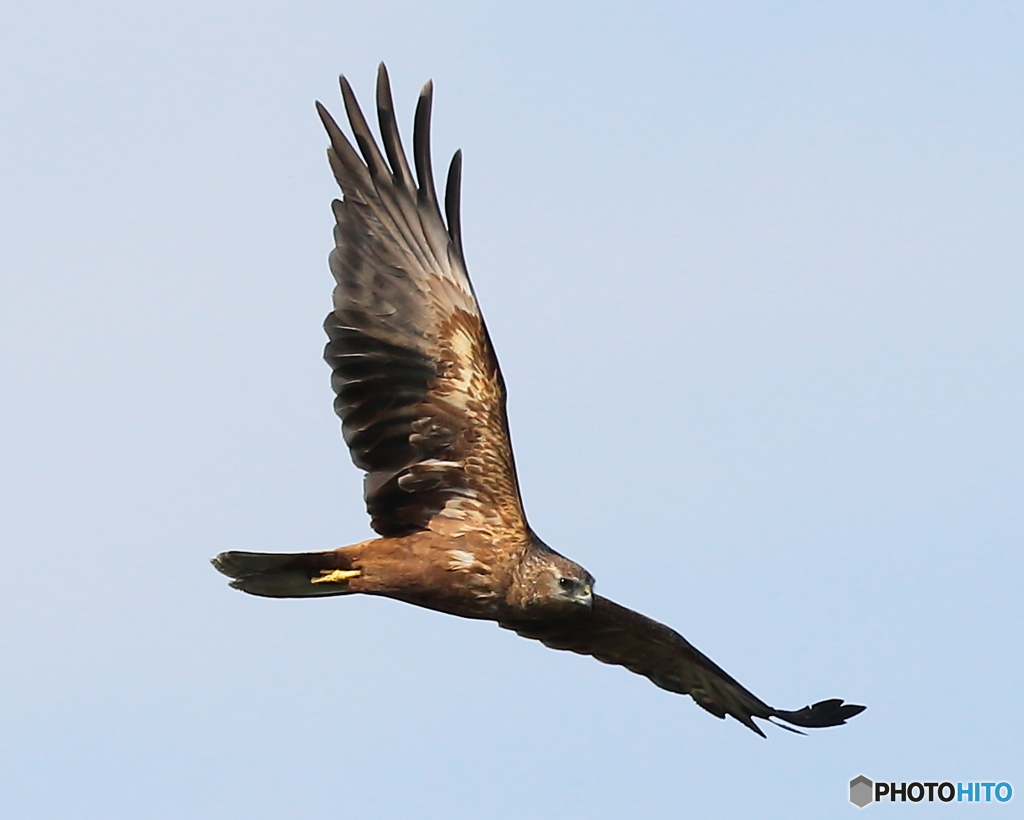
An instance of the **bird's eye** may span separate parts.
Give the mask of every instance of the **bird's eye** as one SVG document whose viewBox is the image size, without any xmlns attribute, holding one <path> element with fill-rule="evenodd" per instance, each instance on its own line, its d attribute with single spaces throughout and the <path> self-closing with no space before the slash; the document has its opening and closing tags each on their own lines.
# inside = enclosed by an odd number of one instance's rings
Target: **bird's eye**
<svg viewBox="0 0 1024 820">
<path fill-rule="evenodd" d="M 566 577 L 561 577 L 558 582 L 560 587 L 566 591 L 570 591 L 576 588 L 576 583 L 573 579 Z"/>
</svg>

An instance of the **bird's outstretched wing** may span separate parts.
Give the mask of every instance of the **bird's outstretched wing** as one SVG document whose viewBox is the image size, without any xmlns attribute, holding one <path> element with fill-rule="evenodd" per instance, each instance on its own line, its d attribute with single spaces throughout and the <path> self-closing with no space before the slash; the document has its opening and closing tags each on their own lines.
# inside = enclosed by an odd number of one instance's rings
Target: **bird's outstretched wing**
<svg viewBox="0 0 1024 820">
<path fill-rule="evenodd" d="M 423 87 L 416 110 L 413 139 L 415 179 L 400 142 L 388 76 L 382 63 L 378 70 L 376 103 L 384 153 L 379 149 L 346 79 L 341 77 L 342 96 L 359 154 L 323 106 L 317 106 L 331 141 L 329 161 L 344 198 L 334 202 L 336 247 L 329 259 L 335 280 L 334 307 L 324 323 L 329 338 L 324 357 L 332 368 L 336 410 L 355 465 L 366 471 L 365 499 L 374 530 L 388 537 L 426 528 L 449 534 L 472 528 L 525 535 L 526 529 L 508 432 L 503 379 L 466 271 L 462 250 L 459 210 L 461 154 L 456 152 L 448 173 L 443 219 L 435 191 L 430 155 L 431 82 Z"/>
<path fill-rule="evenodd" d="M 816 728 L 839 725 L 863 711 L 866 707 L 845 703 L 839 699 L 825 700 L 795 711 L 778 710 L 766 704 L 748 690 L 671 628 L 600 596 L 594 596 L 592 609 L 588 612 L 556 620 L 507 622 L 500 625 L 524 637 L 539 640 L 549 647 L 591 656 L 605 663 L 622 666 L 651 680 L 655 685 L 672 692 L 690 695 L 696 703 L 719 718 L 730 715 L 760 735 L 765 735 L 751 718 L 777 719 L 799 727 Z"/>
</svg>

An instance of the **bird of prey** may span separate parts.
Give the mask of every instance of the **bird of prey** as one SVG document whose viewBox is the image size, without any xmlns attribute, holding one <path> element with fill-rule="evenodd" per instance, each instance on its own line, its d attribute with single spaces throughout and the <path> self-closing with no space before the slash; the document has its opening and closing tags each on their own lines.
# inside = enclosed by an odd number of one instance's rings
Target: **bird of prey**
<svg viewBox="0 0 1024 820">
<path fill-rule="evenodd" d="M 505 385 L 464 261 L 460 219 L 461 151 L 455 154 L 448 170 L 443 216 L 433 180 L 430 143 L 432 83 L 424 85 L 416 109 L 413 134 L 414 175 L 400 140 L 387 72 L 382 63 L 377 75 L 376 102 L 382 152 L 344 76 L 339 83 L 358 153 L 323 105 L 316 105 L 330 140 L 329 161 L 343 197 L 333 202 L 335 247 L 328 260 L 336 285 L 325 329 L 329 339 L 324 356 L 331 369 L 336 409 L 354 464 L 365 471 L 365 504 L 378 537 L 336 550 L 296 554 L 224 552 L 212 561 L 237 590 L 265 597 L 316 597 L 358 594 L 382 596 L 461 617 L 487 620 L 556 649 L 572 651 L 627 668 L 671 692 L 690 695 L 697 704 L 720 719 L 729 715 L 764 737 L 752 718 L 780 721 L 802 728 L 840 725 L 866 708 L 831 698 L 791 712 L 765 704 L 671 628 L 594 593 L 594 576 L 544 543 L 528 525 L 521 500 L 508 429 Z"/>
</svg>

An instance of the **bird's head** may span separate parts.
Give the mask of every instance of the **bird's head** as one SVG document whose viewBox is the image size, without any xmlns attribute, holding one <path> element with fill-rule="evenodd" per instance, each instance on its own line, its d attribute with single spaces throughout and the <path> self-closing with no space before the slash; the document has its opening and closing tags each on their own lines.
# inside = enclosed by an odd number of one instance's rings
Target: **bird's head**
<svg viewBox="0 0 1024 820">
<path fill-rule="evenodd" d="M 565 614 L 591 608 L 593 601 L 593 588 L 595 580 L 591 574 L 581 566 L 550 549 L 532 551 L 523 564 L 516 592 L 517 604 L 531 611 L 555 614 Z"/>
</svg>

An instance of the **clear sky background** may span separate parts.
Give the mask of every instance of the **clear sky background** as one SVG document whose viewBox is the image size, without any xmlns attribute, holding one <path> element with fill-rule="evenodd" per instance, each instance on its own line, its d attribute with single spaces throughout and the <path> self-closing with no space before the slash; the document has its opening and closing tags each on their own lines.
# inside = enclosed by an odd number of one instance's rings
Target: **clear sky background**
<svg viewBox="0 0 1024 820">
<path fill-rule="evenodd" d="M 0 9 L 0 550 L 0 815 L 11 818 L 822 817 L 849 812 L 848 779 L 1010 781 L 1023 803 L 1024 371 L 1024 8 L 1015 2 L 714 3 L 189 2 L 41 2 Z M 849 725 L 800 737 L 769 728 L 767 741 L 627 672 L 516 638 L 508 632 L 382 600 L 265 601 L 232 591 L 207 562 L 219 550 L 318 551 L 369 537 L 360 484 L 333 417 L 321 322 L 329 306 L 332 183 L 314 98 L 341 114 L 336 74 L 344 72 L 368 104 L 378 61 L 387 61 L 406 138 L 420 83 L 435 79 L 435 166 L 464 148 L 464 225 L 467 260 L 509 384 L 511 425 L 530 522 L 544 539 L 594 572 L 603 594 L 671 624 L 769 704 L 791 709 L 835 695 L 870 707 Z"/>
</svg>

